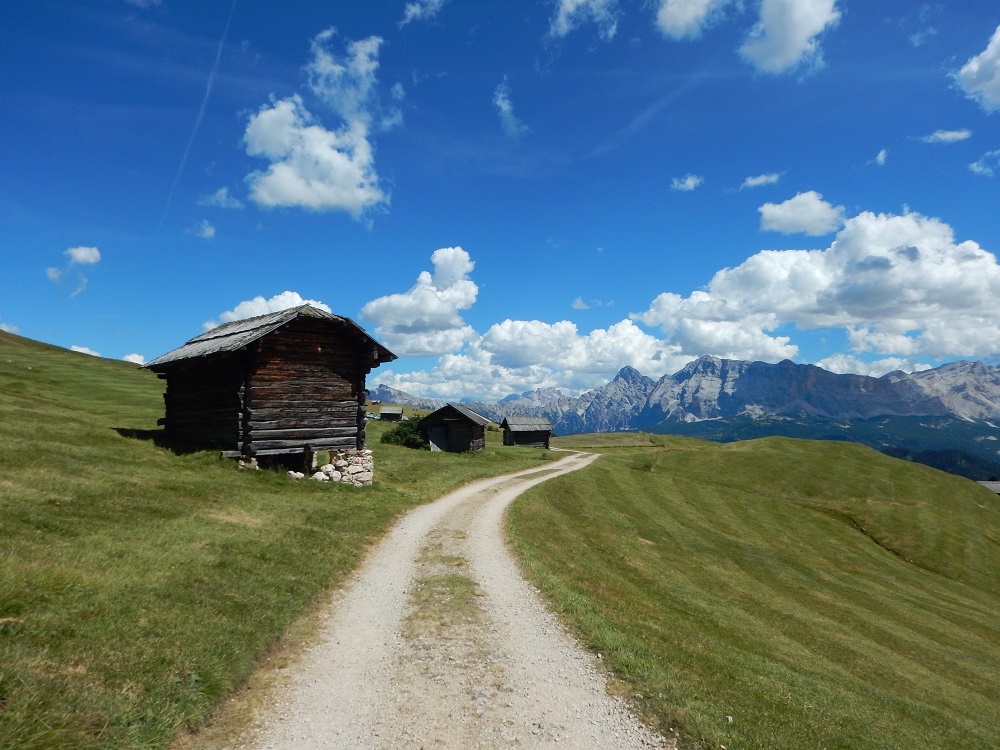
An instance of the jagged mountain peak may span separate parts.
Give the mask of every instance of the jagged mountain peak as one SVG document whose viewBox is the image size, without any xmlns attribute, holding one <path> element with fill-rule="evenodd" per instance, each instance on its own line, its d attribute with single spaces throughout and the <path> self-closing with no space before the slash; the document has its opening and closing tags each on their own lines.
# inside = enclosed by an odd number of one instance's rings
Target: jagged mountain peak
<svg viewBox="0 0 1000 750">
<path fill-rule="evenodd" d="M 957 360 L 932 369 L 914 373 L 914 377 L 933 373 L 938 375 L 950 373 L 973 373 L 981 375 L 1000 373 L 1000 367 L 991 366 L 981 361 Z"/>
<path fill-rule="evenodd" d="M 684 372 L 695 372 L 707 369 L 717 369 L 723 365 L 724 359 L 710 355 L 705 355 L 693 360 L 685 365 L 677 374 Z"/>
<path fill-rule="evenodd" d="M 558 389 L 551 387 L 546 387 L 518 394 L 511 394 L 498 401 L 499 404 L 506 404 L 518 402 L 526 402 L 536 405 L 558 401 L 567 397 Z"/>
<path fill-rule="evenodd" d="M 787 359 L 778 363 L 752 362 L 705 355 L 688 363 L 678 372 L 655 381 L 629 366 L 623 367 L 609 383 L 574 398 L 552 387 L 509 396 L 496 403 L 476 403 L 477 410 L 498 420 L 510 415 L 545 416 L 552 421 L 557 433 L 594 432 L 655 427 L 659 424 L 731 418 L 740 415 L 862 420 L 882 416 L 950 416 L 968 420 L 1000 419 L 1000 368 L 979 362 L 959 361 L 914 374 L 897 371 L 878 378 L 853 374 L 836 374 L 814 365 L 797 364 Z M 418 406 L 429 405 L 429 399 L 403 400 L 405 394 L 393 392 L 393 400 Z"/>
<path fill-rule="evenodd" d="M 632 384 L 636 384 L 653 383 L 654 381 L 641 373 L 636 369 L 630 366 L 626 366 L 621 368 L 611 382 L 622 382 Z"/>
<path fill-rule="evenodd" d="M 440 399 L 420 397 L 414 396 L 405 392 L 380 383 L 376 388 L 369 391 L 368 398 L 369 402 L 377 401 L 402 405 L 406 405 L 433 410 L 445 405 L 447 401 Z"/>
<path fill-rule="evenodd" d="M 1000 367 L 988 365 L 980 361 L 967 361 L 963 360 L 945 364 L 940 367 L 915 373 L 907 377 L 911 383 L 925 393 L 938 398 L 944 403 L 951 414 L 967 420 L 994 419 L 1000 417 Z"/>
</svg>

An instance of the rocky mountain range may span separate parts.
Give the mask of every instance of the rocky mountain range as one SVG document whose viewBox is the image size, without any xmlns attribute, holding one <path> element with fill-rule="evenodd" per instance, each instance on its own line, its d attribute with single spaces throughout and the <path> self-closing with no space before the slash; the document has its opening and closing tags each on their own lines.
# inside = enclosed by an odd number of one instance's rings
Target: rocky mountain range
<svg viewBox="0 0 1000 750">
<path fill-rule="evenodd" d="M 498 402 L 465 402 L 468 407 L 498 421 L 509 415 L 543 416 L 549 418 L 558 434 L 644 429 L 669 433 L 669 425 L 741 417 L 783 417 L 801 419 L 867 420 L 882 416 L 905 417 L 945 417 L 977 421 L 1000 420 L 1000 367 L 967 361 L 953 362 L 931 370 L 910 374 L 898 371 L 878 378 L 851 374 L 836 374 L 813 365 L 800 365 L 787 360 L 776 364 L 722 359 L 706 356 L 692 362 L 674 374 L 655 381 L 626 366 L 608 384 L 577 397 L 566 396 L 556 389 L 543 389 L 506 397 Z M 380 385 L 369 398 L 434 409 L 446 402 L 415 397 Z"/>
</svg>

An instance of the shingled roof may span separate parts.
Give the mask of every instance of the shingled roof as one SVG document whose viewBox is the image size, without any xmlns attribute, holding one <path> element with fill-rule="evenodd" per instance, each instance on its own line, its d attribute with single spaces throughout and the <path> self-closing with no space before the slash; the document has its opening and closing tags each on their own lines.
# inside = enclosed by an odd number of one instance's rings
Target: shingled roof
<svg viewBox="0 0 1000 750">
<path fill-rule="evenodd" d="M 508 416 L 503 421 L 502 426 L 514 432 L 552 431 L 552 427 L 551 423 L 547 418 L 541 417 L 519 416 Z"/>
<path fill-rule="evenodd" d="M 377 364 L 397 359 L 395 355 L 368 335 L 363 328 L 351 319 L 333 314 L 307 304 L 293 308 L 224 324 L 210 330 L 192 339 L 180 347 L 149 362 L 144 367 L 155 370 L 159 367 L 181 361 L 206 357 L 217 354 L 238 351 L 299 317 L 309 317 L 341 323 L 372 345 L 375 351 Z"/>
<path fill-rule="evenodd" d="M 446 405 L 423 417 L 419 422 L 433 421 L 443 416 L 449 411 L 453 411 L 480 426 L 484 427 L 492 424 L 491 420 L 461 405 L 452 403 L 447 403 Z"/>
</svg>

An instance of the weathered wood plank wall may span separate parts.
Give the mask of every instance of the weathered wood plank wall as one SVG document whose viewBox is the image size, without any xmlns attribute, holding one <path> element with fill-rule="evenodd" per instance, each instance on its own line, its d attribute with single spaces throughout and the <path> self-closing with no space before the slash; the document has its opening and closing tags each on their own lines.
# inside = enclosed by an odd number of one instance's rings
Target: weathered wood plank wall
<svg viewBox="0 0 1000 750">
<path fill-rule="evenodd" d="M 505 446 L 521 446 L 545 448 L 549 448 L 550 433 L 547 431 L 521 431 L 517 432 L 510 430 L 505 430 L 503 442 Z"/>
<path fill-rule="evenodd" d="M 332 341 L 328 329 L 320 320 L 300 319 L 290 323 L 274 334 L 258 342 L 243 402 L 241 448 L 247 454 L 285 450 L 309 444 L 315 450 L 338 447 L 364 448 L 365 377 L 370 369 L 357 348 L 365 344 L 348 336 Z"/>
<path fill-rule="evenodd" d="M 227 357 L 207 364 L 181 365 L 172 371 L 164 397 L 165 409 L 164 423 L 170 436 L 175 439 L 214 443 L 219 447 L 229 449 L 237 447 L 239 442 L 241 403 L 242 357 Z"/>
<path fill-rule="evenodd" d="M 231 350 L 209 350 L 209 354 L 198 354 L 197 346 L 207 346 L 211 339 L 192 339 L 196 351 L 190 358 L 176 357 L 155 368 L 167 381 L 164 424 L 172 439 L 221 447 L 227 454 L 244 455 L 288 453 L 302 453 L 335 448 L 364 449 L 365 439 L 365 378 L 374 365 L 395 357 L 349 320 L 307 311 Z"/>
</svg>

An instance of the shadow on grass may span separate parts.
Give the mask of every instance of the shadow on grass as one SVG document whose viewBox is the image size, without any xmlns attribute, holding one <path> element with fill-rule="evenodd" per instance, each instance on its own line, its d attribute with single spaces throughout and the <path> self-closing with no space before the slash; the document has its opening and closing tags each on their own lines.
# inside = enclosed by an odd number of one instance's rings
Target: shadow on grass
<svg viewBox="0 0 1000 750">
<path fill-rule="evenodd" d="M 193 442 L 189 440 L 178 439 L 167 435 L 164 429 L 148 429 L 122 428 L 113 428 L 120 435 L 126 438 L 153 442 L 156 446 L 170 450 L 176 455 L 186 455 L 207 450 L 215 450 L 220 449 L 219 445 Z"/>
<path fill-rule="evenodd" d="M 158 447 L 169 450 L 178 456 L 211 451 L 229 452 L 227 448 L 214 441 L 198 441 L 179 439 L 167 435 L 164 429 L 112 428 L 122 437 L 153 442 Z M 313 467 L 313 452 L 296 451 L 285 454 L 271 455 L 258 457 L 259 468 L 305 472 L 311 471 Z"/>
</svg>

